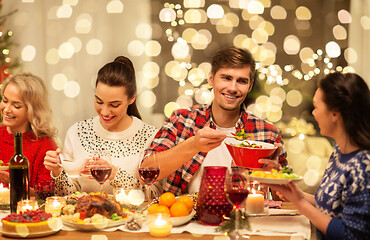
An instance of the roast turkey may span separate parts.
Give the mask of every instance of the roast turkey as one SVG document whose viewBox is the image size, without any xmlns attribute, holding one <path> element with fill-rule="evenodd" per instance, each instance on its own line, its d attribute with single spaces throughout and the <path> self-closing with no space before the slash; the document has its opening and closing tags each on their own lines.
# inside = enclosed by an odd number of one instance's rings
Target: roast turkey
<svg viewBox="0 0 370 240">
<path fill-rule="evenodd" d="M 87 195 L 82 197 L 77 200 L 75 209 L 75 213 L 81 212 L 85 212 L 87 216 L 87 217 L 91 217 L 95 214 L 99 214 L 104 216 L 110 218 L 113 213 L 117 213 L 117 215 L 121 216 L 122 214 L 122 208 L 121 206 L 115 199 L 111 198 L 107 198 L 106 196 L 102 195 Z"/>
</svg>

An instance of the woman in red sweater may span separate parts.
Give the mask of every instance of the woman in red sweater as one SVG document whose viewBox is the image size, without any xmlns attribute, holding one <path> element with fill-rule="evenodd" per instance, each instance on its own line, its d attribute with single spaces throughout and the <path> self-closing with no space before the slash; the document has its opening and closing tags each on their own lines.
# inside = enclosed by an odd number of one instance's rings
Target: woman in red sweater
<svg viewBox="0 0 370 240">
<path fill-rule="evenodd" d="M 19 132 L 23 133 L 23 153 L 27 158 L 29 162 L 30 180 L 30 187 L 33 188 L 36 183 L 40 181 L 51 181 L 50 171 L 46 169 L 43 163 L 45 154 L 49 150 L 54 150 L 58 147 L 53 138 L 56 134 L 56 130 L 51 123 L 51 111 L 48 100 L 46 87 L 43 81 L 38 77 L 28 73 L 13 75 L 4 81 L 1 91 L 2 100 L 0 103 L 1 119 L 3 124 L 0 128 L 0 158 L 3 162 L 8 163 L 14 154 L 14 133 Z M 0 182 L 7 184 L 9 183 L 9 171 L 0 171 Z"/>
</svg>

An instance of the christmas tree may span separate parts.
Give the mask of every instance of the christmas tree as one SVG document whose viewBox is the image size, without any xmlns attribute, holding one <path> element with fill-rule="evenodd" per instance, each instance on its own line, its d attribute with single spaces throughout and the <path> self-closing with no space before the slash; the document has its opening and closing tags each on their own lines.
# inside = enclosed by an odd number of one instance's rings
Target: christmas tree
<svg viewBox="0 0 370 240">
<path fill-rule="evenodd" d="M 17 60 L 12 58 L 11 54 L 10 49 L 14 44 L 11 37 L 12 37 L 13 33 L 11 30 L 6 29 L 5 23 L 7 18 L 8 17 L 16 12 L 18 10 L 14 10 L 14 11 L 4 14 L 5 15 L 0 14 L 0 83 L 6 78 L 10 75 L 10 70 L 18 65 L 18 64 Z M 2 6 L 2 1 L 0 0 L 0 12 L 1 14 Z"/>
<path fill-rule="evenodd" d="M 1 91 L 1 84 L 3 80 L 7 78 L 10 74 L 11 73 L 11 69 L 13 69 L 18 66 L 18 63 L 16 59 L 11 57 L 10 50 L 11 46 L 15 44 L 12 42 L 12 38 L 13 33 L 11 30 L 7 30 L 5 24 L 7 17 L 8 17 L 16 12 L 17 10 L 2 15 L 2 1 L 0 0 L 0 93 Z M 2 100 L 1 93 L 0 95 L 0 101 Z M 0 115 L 0 123 L 2 119 Z"/>
</svg>

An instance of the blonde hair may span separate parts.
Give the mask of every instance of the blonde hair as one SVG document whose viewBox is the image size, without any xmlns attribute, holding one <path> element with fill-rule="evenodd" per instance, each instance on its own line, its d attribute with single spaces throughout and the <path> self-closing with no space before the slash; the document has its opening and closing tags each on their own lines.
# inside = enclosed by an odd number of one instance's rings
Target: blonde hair
<svg viewBox="0 0 370 240">
<path fill-rule="evenodd" d="M 16 85 L 20 92 L 23 98 L 22 100 L 28 109 L 27 114 L 27 118 L 29 122 L 31 130 L 36 137 L 37 138 L 48 137 L 52 138 L 56 136 L 57 130 L 52 124 L 52 117 L 51 113 L 52 113 L 51 109 L 49 105 L 47 89 L 43 81 L 38 77 L 30 73 L 22 73 L 11 76 L 4 81 L 2 86 L 1 95 L 3 96 L 7 85 L 12 84 Z"/>
</svg>

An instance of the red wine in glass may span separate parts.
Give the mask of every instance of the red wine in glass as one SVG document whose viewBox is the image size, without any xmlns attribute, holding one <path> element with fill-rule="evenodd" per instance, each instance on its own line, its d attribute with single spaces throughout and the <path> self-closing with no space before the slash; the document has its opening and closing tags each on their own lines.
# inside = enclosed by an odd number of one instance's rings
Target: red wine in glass
<svg viewBox="0 0 370 240">
<path fill-rule="evenodd" d="M 250 188 L 249 178 L 245 169 L 236 168 L 232 168 L 231 172 L 226 175 L 224 189 L 228 201 L 234 205 L 235 213 L 235 235 L 234 239 L 242 239 L 242 236 L 240 232 L 239 225 L 240 204 L 246 199 L 249 193 L 249 186 Z"/>
<path fill-rule="evenodd" d="M 141 180 L 144 182 L 145 186 L 146 198 L 148 202 L 152 201 L 152 199 L 150 185 L 153 184 L 158 177 L 160 172 L 160 168 L 159 163 L 156 157 L 156 153 L 151 153 L 146 156 L 139 162 L 138 171 Z"/>
<path fill-rule="evenodd" d="M 241 204 L 247 197 L 249 193 L 249 190 L 247 189 L 236 189 L 238 190 L 232 189 L 228 189 L 226 192 L 226 196 L 230 203 L 239 208 Z"/>
<path fill-rule="evenodd" d="M 140 177 L 144 182 L 146 184 L 151 185 L 156 180 L 158 176 L 160 171 L 159 168 L 139 168 L 139 173 Z"/>
<path fill-rule="evenodd" d="M 103 184 L 109 177 L 111 175 L 112 169 L 113 168 L 104 168 L 102 167 L 94 168 L 95 167 L 91 168 L 91 173 L 93 177 L 99 184 Z"/>
</svg>

